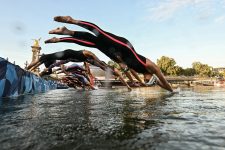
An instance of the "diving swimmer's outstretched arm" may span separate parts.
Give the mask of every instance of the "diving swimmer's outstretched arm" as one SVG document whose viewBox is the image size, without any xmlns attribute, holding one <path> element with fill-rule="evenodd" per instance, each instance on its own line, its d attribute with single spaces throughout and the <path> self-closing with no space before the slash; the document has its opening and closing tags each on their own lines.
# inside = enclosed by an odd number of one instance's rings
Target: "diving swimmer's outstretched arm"
<svg viewBox="0 0 225 150">
<path fill-rule="evenodd" d="M 120 80 L 123 84 L 127 86 L 129 92 L 130 91 L 132 90 L 130 86 L 128 84 L 123 78 L 118 69 L 114 68 L 114 70 L 113 70 L 115 75 L 119 77 Z"/>
<path fill-rule="evenodd" d="M 97 56 L 96 56 L 92 53 L 90 51 L 84 50 L 84 55 L 92 59 L 93 61 L 94 59 L 94 65 L 100 67 L 102 70 L 106 71 L 107 68 L 109 68 L 108 65 L 99 60 Z M 127 86 L 127 87 L 129 91 L 133 90 L 131 88 L 123 78 L 121 74 L 120 75 L 119 71 L 114 69 L 115 70 L 112 70 L 114 75 L 118 76 L 120 80 L 123 84 Z"/>
</svg>

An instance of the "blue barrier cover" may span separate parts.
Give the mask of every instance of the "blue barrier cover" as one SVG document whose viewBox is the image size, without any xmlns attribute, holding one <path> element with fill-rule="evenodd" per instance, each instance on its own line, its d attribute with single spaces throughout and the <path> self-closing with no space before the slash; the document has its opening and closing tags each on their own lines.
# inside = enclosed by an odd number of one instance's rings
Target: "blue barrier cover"
<svg viewBox="0 0 225 150">
<path fill-rule="evenodd" d="M 50 80 L 45 80 L 39 77 L 32 73 L 26 71 L 19 67 L 20 66 L 15 65 L 0 57 L 0 97 L 7 97 L 18 96 L 24 94 L 32 94 L 36 93 L 45 92 L 49 90 L 56 89 L 59 84 L 58 82 Z"/>
</svg>

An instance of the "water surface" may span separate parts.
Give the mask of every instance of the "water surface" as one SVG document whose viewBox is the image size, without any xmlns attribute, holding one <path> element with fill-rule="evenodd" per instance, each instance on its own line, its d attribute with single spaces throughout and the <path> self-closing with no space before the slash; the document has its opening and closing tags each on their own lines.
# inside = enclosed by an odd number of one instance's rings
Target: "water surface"
<svg viewBox="0 0 225 150">
<path fill-rule="evenodd" d="M 93 91 L 77 91 L 72 89 L 60 90 L 55 90 L 44 93 L 33 95 L 26 95 L 11 99 L 0 99 L 0 146 L 2 150 L 7 149 L 30 149 L 34 150 L 55 149 L 126 149 L 197 149 L 225 149 L 225 89 L 221 88 L 205 87 L 196 87 L 194 88 L 185 88 L 181 89 L 180 93 L 172 95 L 165 91 L 157 88 L 139 88 L 135 89 L 131 92 L 127 92 L 126 88 L 118 89 L 101 89 Z"/>
</svg>

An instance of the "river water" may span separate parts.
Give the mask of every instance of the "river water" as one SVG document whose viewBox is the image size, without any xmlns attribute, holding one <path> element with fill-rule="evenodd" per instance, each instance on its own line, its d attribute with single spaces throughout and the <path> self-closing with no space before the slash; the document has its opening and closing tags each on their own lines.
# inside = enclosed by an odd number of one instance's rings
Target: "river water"
<svg viewBox="0 0 225 150">
<path fill-rule="evenodd" d="M 194 149 L 198 150 L 203 149 L 225 149 L 225 88 L 203 87 L 195 87 L 193 88 L 181 88 L 179 93 L 172 95 L 165 91 L 158 88 L 136 88 L 131 92 L 127 92 L 126 88 L 116 89 L 100 89 L 92 91 L 78 91 L 73 89 L 55 90 L 44 93 L 32 95 L 26 95 L 11 99 L 0 99 L 0 150 L 10 149 L 28 149 L 37 150 L 54 149 L 58 150 L 63 149 L 94 149 L 98 150 L 113 149 L 129 150 L 144 149 Z"/>
</svg>

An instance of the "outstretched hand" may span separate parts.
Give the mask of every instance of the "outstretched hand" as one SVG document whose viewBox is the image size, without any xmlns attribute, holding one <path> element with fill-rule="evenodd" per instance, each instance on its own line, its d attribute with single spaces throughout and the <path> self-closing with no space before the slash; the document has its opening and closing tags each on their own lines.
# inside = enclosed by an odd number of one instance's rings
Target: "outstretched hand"
<svg viewBox="0 0 225 150">
<path fill-rule="evenodd" d="M 181 92 L 180 88 L 177 88 L 175 89 L 170 93 L 175 94 L 179 94 L 180 90 Z"/>
<path fill-rule="evenodd" d="M 131 92 L 132 90 L 132 88 L 130 87 L 128 87 L 128 91 Z"/>
</svg>

